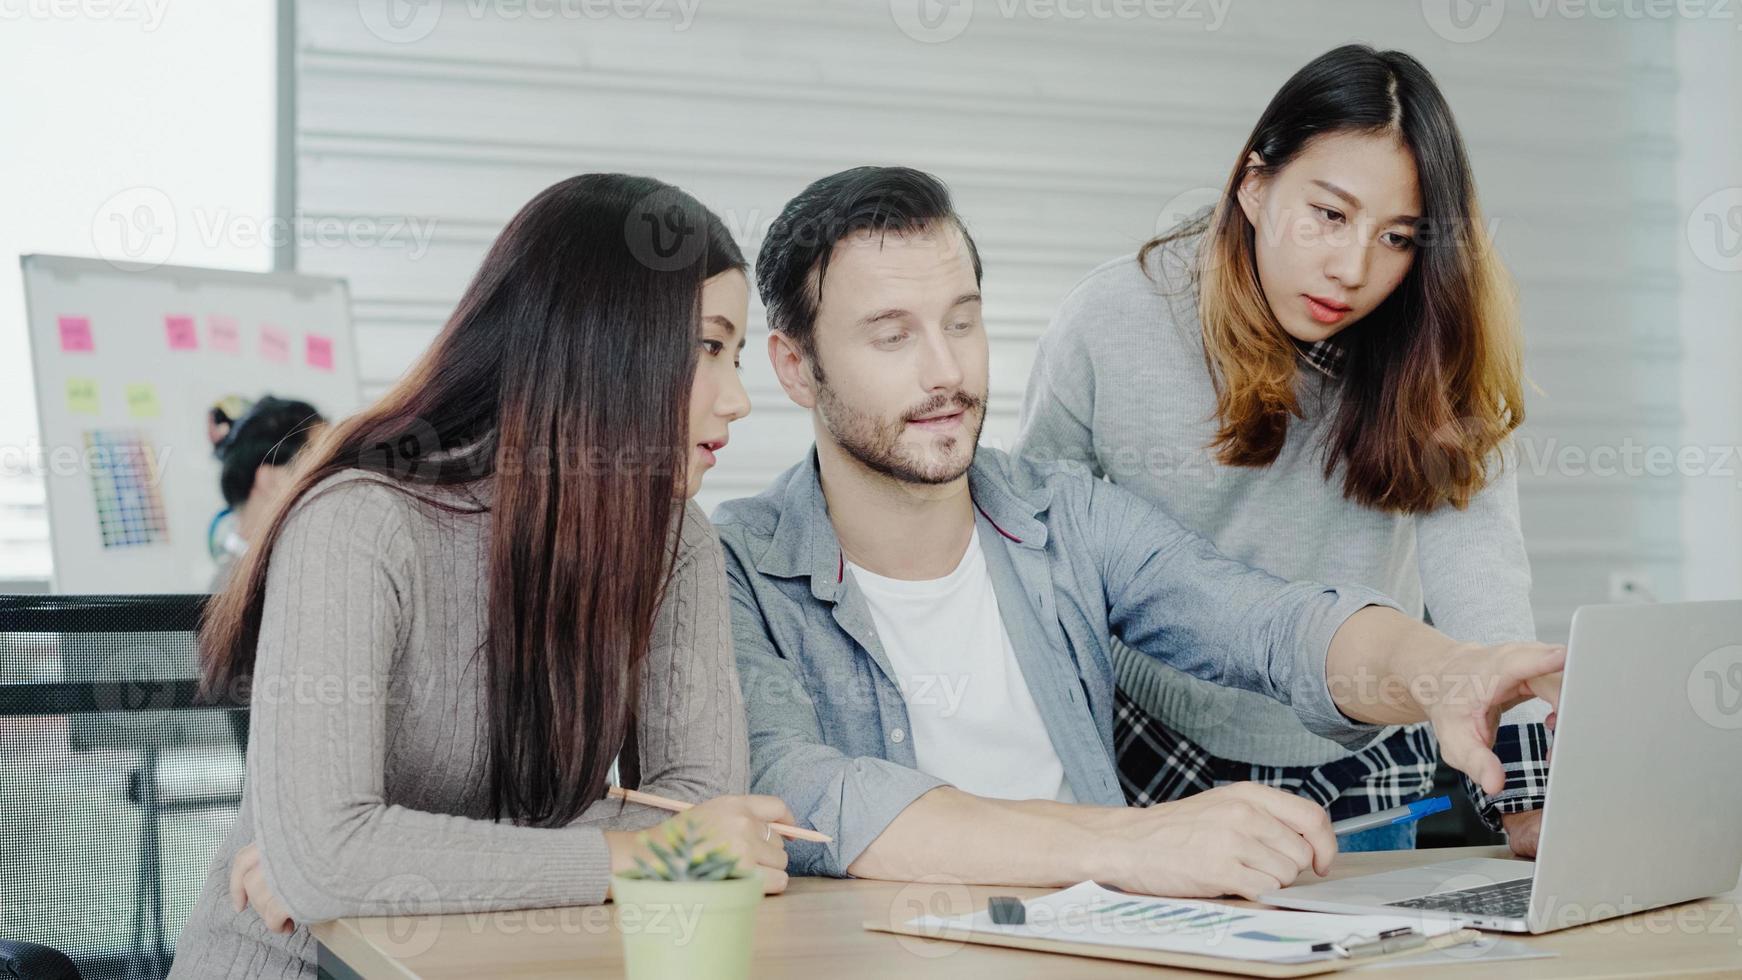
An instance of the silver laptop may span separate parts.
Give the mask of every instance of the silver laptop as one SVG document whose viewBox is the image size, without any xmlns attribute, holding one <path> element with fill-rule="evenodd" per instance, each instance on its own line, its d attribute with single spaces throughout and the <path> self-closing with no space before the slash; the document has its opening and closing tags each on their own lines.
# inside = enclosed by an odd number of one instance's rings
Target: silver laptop
<svg viewBox="0 0 1742 980">
<path fill-rule="evenodd" d="M 1295 886 L 1261 896 L 1261 901 L 1286 908 L 1345 913 L 1415 912 L 1495 931 L 1541 933 L 1726 892 L 1737 886 L 1742 866 L 1742 601 L 1581 607 L 1573 618 L 1537 860 L 1462 859 L 1338 881 Z"/>
</svg>

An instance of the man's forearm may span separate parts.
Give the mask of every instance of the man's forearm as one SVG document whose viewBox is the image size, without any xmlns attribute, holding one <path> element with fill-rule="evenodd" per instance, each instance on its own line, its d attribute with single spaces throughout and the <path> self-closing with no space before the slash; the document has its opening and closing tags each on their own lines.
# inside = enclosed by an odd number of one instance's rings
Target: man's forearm
<svg viewBox="0 0 1742 980">
<path fill-rule="evenodd" d="M 1426 719 L 1418 685 L 1430 682 L 1456 643 L 1430 626 L 1389 608 L 1370 606 L 1351 615 L 1335 633 L 1326 658 L 1326 678 L 1332 698 L 1339 710 L 1353 720 L 1382 725 L 1407 724 Z"/>
<path fill-rule="evenodd" d="M 952 787 L 939 787 L 917 798 L 846 869 L 854 877 L 906 881 L 940 873 L 967 883 L 1046 887 L 1068 885 L 1100 876 L 1108 843 L 1105 833 L 1124 809 L 1063 804 L 1050 801 L 1004 801 L 975 796 Z"/>
</svg>

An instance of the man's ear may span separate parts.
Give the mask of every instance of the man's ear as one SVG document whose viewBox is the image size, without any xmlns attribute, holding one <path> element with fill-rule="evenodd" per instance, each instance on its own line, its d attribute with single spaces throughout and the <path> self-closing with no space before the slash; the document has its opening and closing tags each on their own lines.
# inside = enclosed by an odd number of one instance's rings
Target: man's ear
<svg viewBox="0 0 1742 980">
<path fill-rule="evenodd" d="M 1266 180 L 1255 168 L 1263 166 L 1263 158 L 1254 150 L 1249 154 L 1237 192 L 1237 198 L 1249 223 L 1256 227 L 1258 214 L 1261 209 Z"/>
<path fill-rule="evenodd" d="M 816 387 L 809 362 L 792 339 L 780 331 L 770 330 L 768 337 L 768 354 L 772 366 L 781 386 L 791 401 L 805 409 L 813 409 L 816 404 Z"/>
</svg>

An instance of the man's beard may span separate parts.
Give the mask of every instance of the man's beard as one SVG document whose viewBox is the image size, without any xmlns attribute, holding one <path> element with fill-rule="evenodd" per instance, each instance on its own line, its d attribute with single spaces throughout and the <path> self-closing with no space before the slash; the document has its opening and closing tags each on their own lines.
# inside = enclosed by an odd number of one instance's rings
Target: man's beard
<svg viewBox="0 0 1742 980">
<path fill-rule="evenodd" d="M 831 387 L 825 384 L 819 387 L 819 403 L 826 426 L 838 444 L 852 457 L 873 471 L 904 483 L 931 485 L 948 483 L 960 477 L 970 466 L 984 422 L 985 398 L 961 390 L 950 396 L 938 396 L 903 414 L 896 422 L 884 422 L 850 407 L 836 397 Z M 964 412 L 963 428 L 968 440 L 966 458 L 959 463 L 948 460 L 929 463 L 900 442 L 909 421 L 954 407 Z M 951 436 L 937 443 L 945 451 L 953 448 L 960 436 Z"/>
</svg>

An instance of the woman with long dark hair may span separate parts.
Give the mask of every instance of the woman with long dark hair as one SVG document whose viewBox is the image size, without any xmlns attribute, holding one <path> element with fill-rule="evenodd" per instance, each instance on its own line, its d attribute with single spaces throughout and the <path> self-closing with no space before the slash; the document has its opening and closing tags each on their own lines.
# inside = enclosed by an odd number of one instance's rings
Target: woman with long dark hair
<svg viewBox="0 0 1742 980">
<path fill-rule="evenodd" d="M 1350 44 L 1313 59 L 1278 90 L 1241 148 L 1216 204 L 1119 260 L 1097 268 L 1069 294 L 1040 345 L 1023 408 L 1019 452 L 1077 460 L 1162 505 L 1229 555 L 1288 579 L 1368 586 L 1385 592 L 1456 639 L 1485 644 L 1535 639 L 1510 437 L 1524 417 L 1520 343 L 1509 281 L 1483 225 L 1469 160 L 1452 113 L 1430 73 L 1408 54 Z M 1431 786 L 1438 749 L 1423 726 L 1401 728 L 1355 754 L 1306 732 L 1286 708 L 1250 694 L 1204 683 L 1122 649 L 1115 739 L 1127 798 L 1138 806 L 1171 800 L 1227 782 L 1256 781 L 1300 793 L 1328 807 L 1334 820 L 1419 800 Z M 1534 701 L 1509 714 L 1495 747 L 1507 769 L 1507 788 L 1493 798 L 1466 784 L 1486 821 L 1509 829 L 1514 849 L 1531 854 L 1546 775 L 1545 708 Z M 1413 824 L 1345 838 L 1344 849 L 1412 847 Z"/>
<path fill-rule="evenodd" d="M 543 191 L 508 223 L 432 347 L 378 403 L 338 425 L 299 459 L 295 482 L 209 613 L 201 637 L 207 694 L 250 688 L 254 722 L 244 803 L 179 944 L 175 977 L 313 977 L 315 944 L 303 924 L 342 916 L 589 904 L 606 900 L 611 872 L 633 866 L 638 833 L 670 815 L 605 799 L 614 761 L 634 732 L 644 790 L 700 804 L 683 817 L 764 876 L 768 891 L 784 888 L 785 849 L 768 824 L 792 819 L 778 799 L 742 796 L 747 786 L 747 737 L 733 660 L 720 544 L 691 497 L 748 402 L 735 370 L 748 312 L 745 261 L 718 219 L 685 193 L 651 179 L 608 174 L 574 177 Z"/>
</svg>

